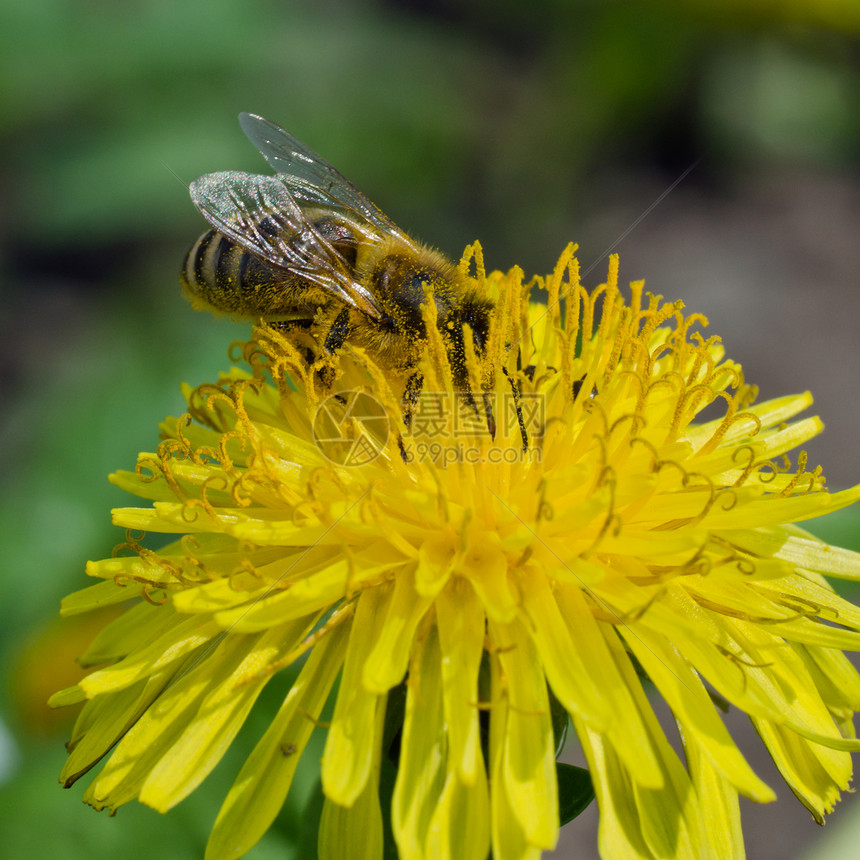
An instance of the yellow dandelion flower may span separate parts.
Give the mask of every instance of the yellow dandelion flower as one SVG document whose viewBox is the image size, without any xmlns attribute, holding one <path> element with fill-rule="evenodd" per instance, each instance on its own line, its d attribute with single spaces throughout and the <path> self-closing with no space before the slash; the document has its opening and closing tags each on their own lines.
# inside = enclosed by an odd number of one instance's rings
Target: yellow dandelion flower
<svg viewBox="0 0 860 860">
<path fill-rule="evenodd" d="M 238 365 L 214 384 L 187 390 L 188 414 L 162 424 L 163 442 L 111 481 L 151 504 L 114 510 L 114 523 L 129 530 L 128 553 L 87 566 L 99 583 L 66 598 L 65 614 L 138 599 L 100 634 L 83 658 L 94 670 L 75 687 L 54 695 L 55 706 L 85 700 L 61 780 L 69 785 L 109 754 L 84 796 L 93 807 L 113 809 L 135 798 L 165 812 L 193 791 L 223 756 L 263 688 L 294 662 L 302 667 L 229 792 L 212 831 L 206 858 L 238 858 L 264 834 L 284 802 L 299 760 L 339 677 L 320 773 L 325 800 L 318 846 L 322 857 L 382 857 L 379 773 L 392 744 L 384 729 L 397 690 L 406 690 L 390 821 L 401 858 L 528 858 L 554 846 L 560 828 L 552 702 L 568 712 L 586 757 L 600 810 L 599 847 L 603 858 L 742 857 L 738 794 L 763 802 L 775 797 L 734 745 L 713 699 L 722 699 L 749 715 L 787 783 L 818 821 L 832 808 L 851 778 L 852 713 L 860 707 L 860 679 L 842 652 L 860 647 L 860 610 L 836 595 L 822 575 L 860 579 L 860 555 L 819 542 L 794 524 L 857 501 L 860 488 L 830 494 L 818 469 L 789 468 L 786 454 L 822 430 L 817 417 L 797 418 L 812 402 L 808 393 L 759 403 L 717 338 L 700 333 L 707 321 L 632 284 L 628 300 L 617 287 L 617 259 L 611 259 L 608 282 L 589 292 L 580 283 L 573 248 L 565 252 L 552 275 L 523 284 L 522 272 L 484 274 L 477 247 L 460 264 L 496 308 L 485 350 L 464 355 L 473 396 L 457 390 L 429 295 L 425 311 L 429 337 L 420 368 L 425 384 L 403 409 L 404 384 L 349 344 L 331 361 L 334 373 L 319 374 L 277 329 L 259 327 Z M 643 676 L 667 703 L 678 723 L 686 760 L 675 752 L 648 703 Z M 138 530 L 178 536 L 156 552 L 133 536 Z"/>
</svg>

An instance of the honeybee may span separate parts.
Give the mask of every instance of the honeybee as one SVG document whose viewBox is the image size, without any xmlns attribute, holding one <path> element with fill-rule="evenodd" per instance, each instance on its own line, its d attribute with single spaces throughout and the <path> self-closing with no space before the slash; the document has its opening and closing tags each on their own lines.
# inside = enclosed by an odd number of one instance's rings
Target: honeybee
<svg viewBox="0 0 860 860">
<path fill-rule="evenodd" d="M 190 184 L 191 199 L 212 227 L 199 238 L 187 255 L 181 274 L 184 291 L 195 307 L 276 326 L 285 332 L 308 335 L 322 353 L 332 353 L 348 342 L 366 349 L 377 362 L 406 379 L 404 397 L 415 397 L 422 383 L 415 369 L 427 334 L 421 307 L 429 288 L 438 310 L 437 325 L 447 346 L 456 385 L 468 388 L 462 326 L 468 323 L 476 350 L 480 353 L 486 343 L 493 307 L 447 257 L 409 237 L 331 165 L 279 126 L 255 114 L 243 113 L 238 117 L 243 130 L 277 175 L 261 175 L 232 171 L 208 174 Z"/>
</svg>

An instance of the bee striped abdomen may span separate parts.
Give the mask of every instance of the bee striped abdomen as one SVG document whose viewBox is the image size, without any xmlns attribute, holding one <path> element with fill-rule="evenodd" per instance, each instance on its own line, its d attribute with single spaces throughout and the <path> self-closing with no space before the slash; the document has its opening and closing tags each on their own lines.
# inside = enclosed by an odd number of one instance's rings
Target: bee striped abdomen
<svg viewBox="0 0 860 860">
<path fill-rule="evenodd" d="M 278 277 L 272 269 L 227 236 L 214 229 L 203 234 L 188 252 L 181 274 L 181 278 L 185 291 L 195 307 L 207 309 L 238 316 L 266 315 L 272 311 L 272 292 L 277 286 Z"/>
</svg>

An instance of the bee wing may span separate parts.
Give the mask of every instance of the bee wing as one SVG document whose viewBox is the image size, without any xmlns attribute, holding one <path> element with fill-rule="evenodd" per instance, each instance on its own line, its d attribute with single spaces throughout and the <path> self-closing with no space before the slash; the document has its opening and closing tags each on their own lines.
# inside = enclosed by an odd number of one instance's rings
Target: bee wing
<svg viewBox="0 0 860 860">
<path fill-rule="evenodd" d="M 270 264 L 293 272 L 325 289 L 341 301 L 376 318 L 382 317 L 382 311 L 375 299 L 351 274 L 342 257 L 306 218 L 287 185 L 280 176 L 263 176 L 234 171 L 207 174 L 189 185 L 193 202 L 209 222 L 218 230 Z"/>
<path fill-rule="evenodd" d="M 393 234 L 414 248 L 414 242 L 404 233 L 376 206 L 338 171 L 324 159 L 288 132 L 274 123 L 258 115 L 247 113 L 239 113 L 240 124 L 246 135 L 274 169 L 281 175 L 295 197 L 314 204 L 344 209 L 361 219 L 376 230 L 386 234 Z"/>
</svg>

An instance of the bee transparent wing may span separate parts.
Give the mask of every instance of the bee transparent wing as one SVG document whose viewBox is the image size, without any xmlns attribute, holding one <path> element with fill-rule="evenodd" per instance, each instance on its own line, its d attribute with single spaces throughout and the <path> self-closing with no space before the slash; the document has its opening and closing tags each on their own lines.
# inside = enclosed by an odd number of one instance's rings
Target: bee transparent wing
<svg viewBox="0 0 860 860">
<path fill-rule="evenodd" d="M 272 178 L 234 171 L 227 171 L 206 175 L 192 182 L 189 187 L 192 201 L 211 224 L 218 230 L 258 256 L 277 266 L 290 268 L 304 263 L 293 248 L 279 237 L 300 233 L 301 211 L 283 186 Z"/>
<path fill-rule="evenodd" d="M 339 172 L 324 159 L 288 132 L 274 123 L 258 115 L 242 112 L 239 116 L 240 124 L 246 135 L 274 169 L 281 175 L 295 197 L 310 203 L 347 210 L 381 233 L 394 235 L 414 247 L 414 242 L 404 233 L 374 204 Z"/>
<path fill-rule="evenodd" d="M 263 176 L 234 171 L 207 174 L 189 185 L 192 201 L 205 217 L 216 229 L 268 263 L 290 271 L 320 286 L 340 300 L 376 318 L 383 314 L 374 297 L 353 277 L 341 256 L 306 218 L 287 185 L 280 176 Z"/>
</svg>

